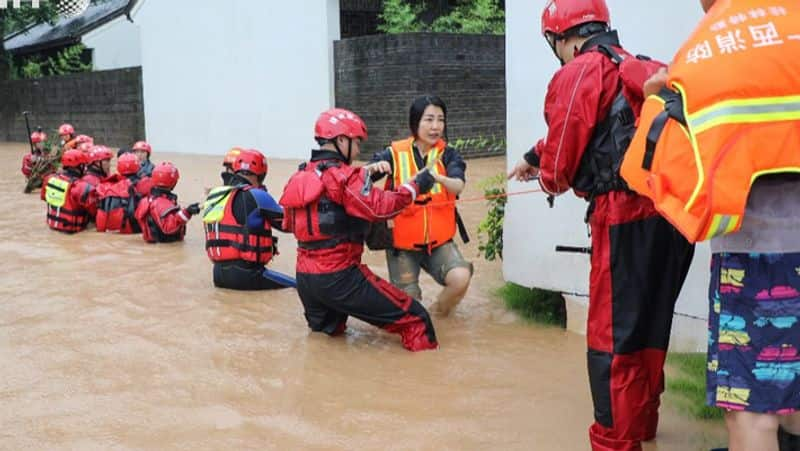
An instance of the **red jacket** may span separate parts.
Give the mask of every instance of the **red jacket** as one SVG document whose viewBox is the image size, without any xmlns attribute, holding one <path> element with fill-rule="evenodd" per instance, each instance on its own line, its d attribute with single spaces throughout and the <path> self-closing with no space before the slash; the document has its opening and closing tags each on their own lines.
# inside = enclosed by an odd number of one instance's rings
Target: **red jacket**
<svg viewBox="0 0 800 451">
<path fill-rule="evenodd" d="M 192 216 L 185 209 L 181 209 L 177 202 L 177 197 L 170 193 L 162 192 L 155 195 L 151 195 L 142 199 L 136 209 L 135 216 L 142 230 L 143 238 L 146 242 L 167 242 L 183 240 L 186 229 L 185 225 Z"/>
<path fill-rule="evenodd" d="M 545 101 L 545 119 L 548 126 L 548 133 L 546 138 L 540 140 L 525 157 L 528 162 L 540 168 L 539 180 L 543 190 L 551 194 L 560 194 L 570 189 L 584 152 L 591 140 L 596 127 L 606 116 L 614 99 L 618 92 L 619 84 L 618 67 L 607 57 L 590 46 L 573 60 L 561 68 L 554 76 L 549 85 Z M 614 49 L 626 57 L 632 56 L 615 45 Z"/>
<path fill-rule="evenodd" d="M 413 182 L 398 188 L 394 191 L 386 191 L 374 187 L 366 197 L 360 193 L 364 185 L 364 171 L 358 167 L 353 167 L 342 161 L 335 152 L 315 151 L 310 165 L 315 165 L 324 161 L 336 164 L 321 172 L 320 179 L 323 185 L 322 195 L 335 204 L 341 205 L 348 218 L 348 224 L 350 218 L 372 222 L 378 222 L 395 216 L 413 201 L 416 193 L 410 192 L 417 189 Z M 338 272 L 360 263 L 363 250 L 363 241 L 361 242 L 343 242 L 332 247 L 320 249 L 308 249 L 298 248 L 296 272 L 316 274 Z M 284 196 L 281 200 L 281 204 L 286 207 L 287 194 L 295 188 L 300 192 L 304 190 L 293 185 L 301 182 L 300 178 L 291 178 L 284 190 Z M 318 218 L 313 220 L 318 222 Z"/>
<path fill-rule="evenodd" d="M 618 66 L 608 57 L 596 49 L 599 42 L 609 45 L 624 58 L 633 58 L 631 54 L 620 48 L 615 31 L 588 40 L 577 57 L 558 71 L 550 82 L 545 102 L 545 118 L 548 125 L 548 136 L 537 143 L 525 156 L 527 162 L 540 168 L 539 181 L 543 190 L 551 194 L 560 194 L 570 189 L 584 153 L 591 142 L 597 126 L 605 119 L 615 98 L 622 88 Z M 656 212 L 651 202 L 646 198 L 627 191 L 612 192 L 597 196 L 594 200 L 595 204 L 592 210 L 601 214 L 591 216 L 591 224 L 607 224 L 612 219 L 618 223 L 654 216 Z M 586 193 L 576 193 L 582 196 Z"/>
</svg>

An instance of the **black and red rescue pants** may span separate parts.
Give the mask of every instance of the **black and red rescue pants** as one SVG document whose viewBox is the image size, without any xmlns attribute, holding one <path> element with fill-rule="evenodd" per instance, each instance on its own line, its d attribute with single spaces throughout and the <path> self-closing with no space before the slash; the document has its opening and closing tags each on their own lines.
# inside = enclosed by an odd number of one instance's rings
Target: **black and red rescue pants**
<svg viewBox="0 0 800 451">
<path fill-rule="evenodd" d="M 589 378 L 594 406 L 595 423 L 590 427 L 590 440 L 593 451 L 641 451 L 641 442 L 653 439 L 656 434 L 660 396 L 664 389 L 663 366 L 668 346 L 675 304 L 692 260 L 694 249 L 667 221 L 657 214 L 650 201 L 631 192 L 614 191 L 597 197 L 594 212 L 591 217 L 592 247 L 590 284 L 590 301 L 587 329 Z"/>
<path fill-rule="evenodd" d="M 305 317 L 310 328 L 314 331 L 335 335 L 344 332 L 348 316 L 352 316 L 373 325 L 401 336 L 403 345 L 407 350 L 416 351 L 437 348 L 437 343 L 434 328 L 429 315 L 424 306 L 393 285 L 372 273 L 366 265 L 354 265 L 343 270 L 330 273 L 313 274 L 297 272 L 297 289 L 305 310 Z"/>
</svg>

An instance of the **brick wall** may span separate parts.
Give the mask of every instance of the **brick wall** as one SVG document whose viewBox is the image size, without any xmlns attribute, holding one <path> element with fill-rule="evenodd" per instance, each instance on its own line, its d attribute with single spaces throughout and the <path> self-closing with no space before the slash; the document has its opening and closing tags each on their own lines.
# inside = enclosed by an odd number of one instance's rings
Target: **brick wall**
<svg viewBox="0 0 800 451">
<path fill-rule="evenodd" d="M 134 141 L 145 138 L 144 114 L 143 109 L 141 67 L 76 74 L 32 80 L 16 80 L 0 82 L 0 141 L 27 141 L 23 111 L 30 111 L 31 128 L 41 125 L 47 134 L 52 134 L 63 121 L 74 125 L 78 133 L 93 136 L 97 143 L 116 147 L 132 145 Z"/>
<path fill-rule="evenodd" d="M 382 10 L 382 0 L 341 0 L 340 5 L 340 33 L 342 38 L 348 38 L 352 37 L 377 34 L 378 33 L 379 15 Z"/>
<path fill-rule="evenodd" d="M 436 94 L 444 100 L 448 108 L 448 133 L 451 143 L 470 140 L 462 152 L 466 156 L 478 156 L 504 154 L 506 109 L 505 90 L 505 36 L 426 33 L 366 36 L 338 41 L 334 43 L 336 106 L 350 109 L 362 116 L 368 125 L 370 138 L 365 147 L 365 156 L 388 145 L 389 141 L 409 136 L 408 111 L 413 98 L 425 94 Z"/>
</svg>

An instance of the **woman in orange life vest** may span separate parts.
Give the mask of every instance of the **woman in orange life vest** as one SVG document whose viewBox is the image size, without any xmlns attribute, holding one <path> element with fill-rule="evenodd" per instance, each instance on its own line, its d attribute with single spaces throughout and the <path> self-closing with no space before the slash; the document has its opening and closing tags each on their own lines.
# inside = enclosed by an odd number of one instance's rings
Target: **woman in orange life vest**
<svg viewBox="0 0 800 451">
<path fill-rule="evenodd" d="M 67 233 L 79 232 L 85 229 L 88 223 L 90 214 L 96 207 L 95 191 L 92 186 L 81 180 L 82 173 L 85 162 L 85 155 L 77 150 L 71 149 L 64 152 L 61 159 L 62 168 L 60 172 L 45 177 L 41 191 L 41 199 L 47 203 L 47 224 L 51 229 Z"/>
<path fill-rule="evenodd" d="M 418 197 L 413 204 L 387 223 L 392 232 L 393 246 L 386 253 L 391 282 L 408 293 L 412 298 L 423 299 L 419 283 L 420 268 L 425 270 L 444 288 L 430 308 L 433 313 L 445 316 L 462 300 L 468 288 L 473 270 L 472 264 L 465 260 L 453 240 L 457 229 L 455 199 L 464 190 L 466 165 L 459 152 L 446 144 L 446 104 L 438 97 L 429 95 L 417 98 L 411 105 L 409 116 L 409 125 L 412 136 L 404 140 L 394 142 L 385 150 L 374 155 L 368 167 L 372 174 L 388 174 L 385 189 L 390 190 L 412 179 L 421 170 L 426 167 L 430 168 L 436 182 L 429 195 Z"/>
</svg>

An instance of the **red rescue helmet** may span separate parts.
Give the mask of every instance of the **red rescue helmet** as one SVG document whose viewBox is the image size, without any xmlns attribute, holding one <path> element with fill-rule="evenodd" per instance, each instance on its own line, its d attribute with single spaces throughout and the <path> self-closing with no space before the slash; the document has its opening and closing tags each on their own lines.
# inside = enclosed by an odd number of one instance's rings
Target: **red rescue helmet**
<svg viewBox="0 0 800 451">
<path fill-rule="evenodd" d="M 150 144 L 145 141 L 137 141 L 133 146 L 133 150 L 135 151 L 139 150 L 144 151 L 149 155 L 151 154 L 152 150 L 152 148 Z"/>
<path fill-rule="evenodd" d="M 228 168 L 232 168 L 233 164 L 243 149 L 239 147 L 232 147 L 226 154 L 223 160 L 223 166 Z"/>
<path fill-rule="evenodd" d="M 92 137 L 87 135 L 77 135 L 75 139 L 77 143 L 81 144 L 86 143 L 90 143 L 88 144 L 93 145 L 94 142 Z"/>
<path fill-rule="evenodd" d="M 265 177 L 268 171 L 268 166 L 266 158 L 261 152 L 255 149 L 242 149 L 233 163 L 232 168 L 235 173 L 242 172 L 249 173 L 261 177 Z"/>
<path fill-rule="evenodd" d="M 30 138 L 32 143 L 36 144 L 39 143 L 43 142 L 47 140 L 47 136 L 44 132 L 38 131 L 36 131 L 31 134 Z"/>
<path fill-rule="evenodd" d="M 161 162 L 153 169 L 151 177 L 153 185 L 171 190 L 175 187 L 179 179 L 179 170 L 170 162 Z"/>
<path fill-rule="evenodd" d="M 321 113 L 315 124 L 314 137 L 320 139 L 334 139 L 340 136 L 345 136 L 352 139 L 357 138 L 364 140 L 368 138 L 367 128 L 363 120 L 356 114 L 348 110 L 338 108 L 334 108 Z"/>
<path fill-rule="evenodd" d="M 58 130 L 58 134 L 62 136 L 67 135 L 72 135 L 76 132 L 74 128 L 71 124 L 65 123 L 60 126 Z"/>
<path fill-rule="evenodd" d="M 553 38 L 563 36 L 566 32 L 580 25 L 592 23 L 602 23 L 607 28 L 610 23 L 610 14 L 605 0 L 550 0 L 543 10 L 541 22 L 542 33 L 550 42 Z M 591 30 L 594 33 L 601 30 Z"/>
<path fill-rule="evenodd" d="M 84 143 L 80 143 L 77 147 L 77 150 L 79 150 L 83 152 L 88 154 L 94 146 L 93 143 L 87 142 L 82 142 Z"/>
<path fill-rule="evenodd" d="M 88 163 L 94 163 L 109 160 L 109 161 L 113 158 L 113 154 L 107 147 L 103 146 L 93 146 L 89 152 L 89 156 Z"/>
<path fill-rule="evenodd" d="M 78 168 L 86 162 L 86 158 L 83 152 L 73 149 L 71 149 L 64 152 L 61 158 L 61 163 L 64 168 Z"/>
<path fill-rule="evenodd" d="M 117 171 L 122 175 L 132 175 L 138 172 L 140 168 L 139 161 L 135 154 L 127 153 L 122 155 L 118 158 L 117 165 Z"/>
</svg>

